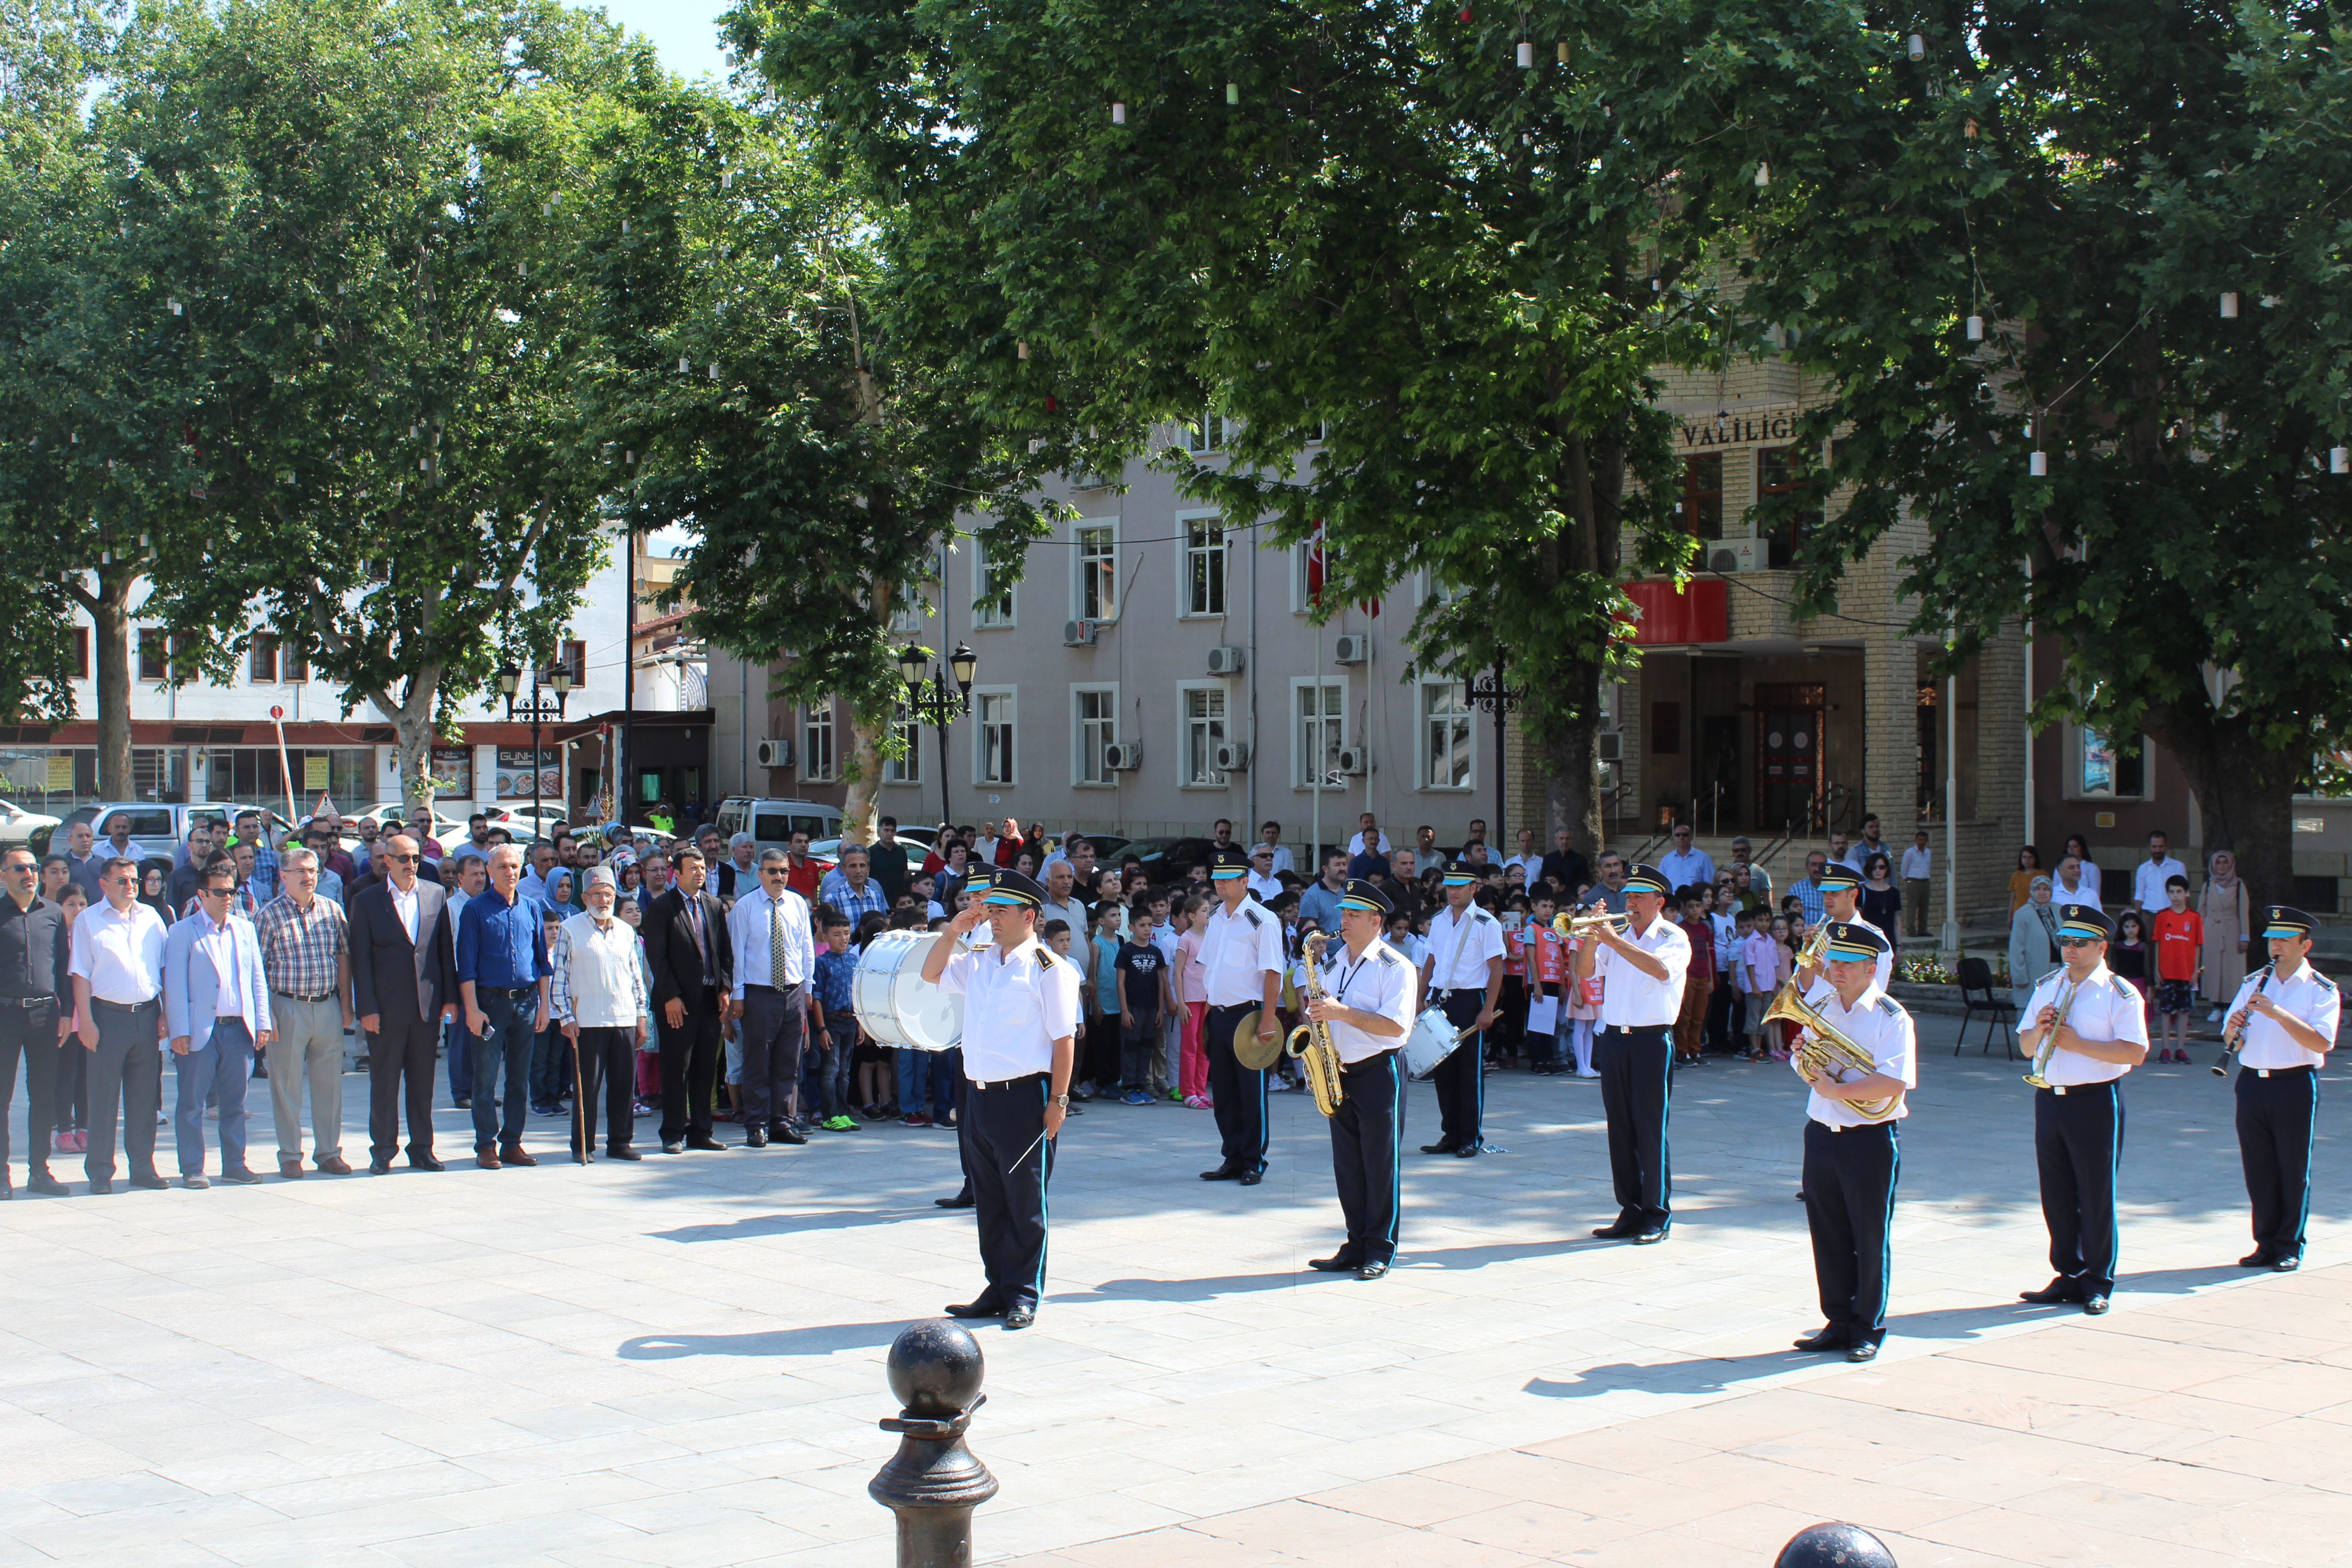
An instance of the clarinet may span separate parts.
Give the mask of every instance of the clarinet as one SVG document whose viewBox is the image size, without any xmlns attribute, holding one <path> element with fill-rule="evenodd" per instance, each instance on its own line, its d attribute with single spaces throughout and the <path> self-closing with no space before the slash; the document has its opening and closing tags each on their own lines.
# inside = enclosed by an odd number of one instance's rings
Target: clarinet
<svg viewBox="0 0 2352 1568">
<path fill-rule="evenodd" d="M 2248 1018 L 2234 1029 L 2225 1034 L 2222 1058 L 2213 1065 L 2210 1070 L 2214 1076 L 2227 1078 L 2229 1063 L 2242 1051 L 2247 1027 L 2251 1021 L 2252 997 L 2249 997 Z M 2259 997 L 2265 993 L 2267 979 L 2274 973 L 2275 962 L 2265 964 L 2257 973 L 2253 997 Z"/>
</svg>

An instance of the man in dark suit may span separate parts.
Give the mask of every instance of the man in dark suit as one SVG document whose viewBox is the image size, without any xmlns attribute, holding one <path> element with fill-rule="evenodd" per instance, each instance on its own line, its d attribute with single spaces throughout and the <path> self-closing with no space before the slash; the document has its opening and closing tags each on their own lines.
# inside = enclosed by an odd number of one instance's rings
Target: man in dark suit
<svg viewBox="0 0 2352 1568">
<path fill-rule="evenodd" d="M 644 923 L 645 946 L 653 978 L 653 1001 L 659 1036 L 663 1110 L 660 1137 L 664 1152 L 726 1148 L 712 1133 L 713 1092 L 733 963 L 724 908 L 705 888 L 706 868 L 701 852 L 688 846 L 675 851 L 675 886 L 650 901 Z"/>
<path fill-rule="evenodd" d="M 372 1088 L 370 1123 L 372 1173 L 384 1173 L 399 1146 L 401 1079 L 405 1074 L 410 1164 L 436 1172 L 444 1167 L 433 1153 L 432 1102 L 436 1044 L 442 1024 L 456 1016 L 457 993 L 453 939 L 445 890 L 418 876 L 422 850 L 415 840 L 401 834 L 384 841 L 385 879 L 353 895 L 349 910 L 351 963 L 359 1022 L 367 1040 Z"/>
</svg>

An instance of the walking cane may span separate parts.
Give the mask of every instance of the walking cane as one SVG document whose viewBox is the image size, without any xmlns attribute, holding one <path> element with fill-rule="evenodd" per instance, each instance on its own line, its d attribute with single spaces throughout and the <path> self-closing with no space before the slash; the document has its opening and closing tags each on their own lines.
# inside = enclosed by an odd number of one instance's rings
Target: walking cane
<svg viewBox="0 0 2352 1568">
<path fill-rule="evenodd" d="M 590 1136 L 589 1108 L 584 1096 L 584 1075 L 581 1057 L 581 1042 L 575 1038 L 570 1042 L 574 1057 L 575 1080 L 575 1110 L 574 1118 L 576 1132 L 575 1163 L 583 1165 L 589 1163 L 587 1147 Z"/>
</svg>

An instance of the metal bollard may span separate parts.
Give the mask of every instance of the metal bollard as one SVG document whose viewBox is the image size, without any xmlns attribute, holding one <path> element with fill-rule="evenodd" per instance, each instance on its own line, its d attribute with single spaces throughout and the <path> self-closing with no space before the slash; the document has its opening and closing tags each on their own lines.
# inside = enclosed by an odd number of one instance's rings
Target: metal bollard
<svg viewBox="0 0 2352 1568">
<path fill-rule="evenodd" d="M 1895 1560 L 1887 1547 L 1873 1533 L 1858 1526 L 1843 1522 L 1824 1522 L 1809 1527 L 1790 1541 L 1776 1558 L 1774 1568 L 1896 1568 Z"/>
<path fill-rule="evenodd" d="M 887 1362 L 890 1385 L 902 1408 L 899 1416 L 879 1422 L 882 1429 L 901 1435 L 898 1451 L 868 1484 L 869 1496 L 897 1514 L 897 1568 L 968 1568 L 971 1561 L 971 1525 L 973 1508 L 996 1495 L 1000 1483 L 964 1445 L 963 1436 L 972 1414 L 983 1402 L 984 1359 L 974 1337 L 957 1321 L 941 1319 L 911 1323 L 895 1339 Z"/>
</svg>

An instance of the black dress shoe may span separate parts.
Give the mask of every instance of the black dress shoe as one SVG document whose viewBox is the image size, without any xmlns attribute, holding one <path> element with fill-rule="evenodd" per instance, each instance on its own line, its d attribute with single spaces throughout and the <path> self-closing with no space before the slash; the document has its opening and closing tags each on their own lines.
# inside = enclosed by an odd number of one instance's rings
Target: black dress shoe
<svg viewBox="0 0 2352 1568">
<path fill-rule="evenodd" d="M 1356 1270 L 1356 1278 L 1360 1280 L 1372 1280 L 1383 1277 L 1389 1271 L 1391 1265 L 1385 1262 L 1366 1262 Z"/>
<path fill-rule="evenodd" d="M 1640 1226 L 1622 1221 L 1607 1226 L 1596 1228 L 1590 1233 L 1596 1238 L 1608 1239 L 1620 1239 L 1628 1238 L 1639 1234 Z"/>
<path fill-rule="evenodd" d="M 1308 1260 L 1308 1267 L 1312 1269 L 1324 1272 L 1350 1272 L 1361 1266 L 1361 1258 L 1348 1254 L 1344 1250 L 1329 1258 Z"/>
<path fill-rule="evenodd" d="M 1438 1155 L 1454 1152 L 1454 1144 L 1450 1141 L 1441 1140 L 1439 1142 L 1420 1146 L 1420 1152 L 1425 1154 Z"/>
<path fill-rule="evenodd" d="M 1859 1342 L 1848 1347 L 1845 1359 L 1851 1363 L 1866 1363 L 1874 1360 L 1878 1352 L 1878 1344 L 1871 1342 Z"/>
<path fill-rule="evenodd" d="M 1663 1242 L 1666 1237 L 1667 1233 L 1663 1227 L 1658 1228 L 1647 1228 L 1638 1231 L 1632 1238 L 1634 1245 L 1652 1245 Z"/>
<path fill-rule="evenodd" d="M 1847 1334 L 1832 1327 L 1826 1326 L 1815 1333 L 1793 1341 L 1793 1348 L 1801 1352 L 1814 1353 L 1847 1349 L 1851 1342 Z"/>
<path fill-rule="evenodd" d="M 1004 1308 L 984 1297 L 971 1303 L 948 1305 L 944 1310 L 950 1317 L 961 1319 L 982 1319 L 1003 1316 Z"/>
<path fill-rule="evenodd" d="M 1239 1173 L 1235 1179 L 1241 1186 L 1255 1186 L 1262 1182 L 1264 1174 L 1262 1171 L 1253 1170 Z"/>
<path fill-rule="evenodd" d="M 1034 1309 L 1027 1307 L 1015 1307 L 1004 1313 L 1003 1326 L 1007 1331 L 1024 1330 L 1033 1325 L 1034 1319 Z"/>
<path fill-rule="evenodd" d="M 764 1148 L 768 1142 L 768 1135 L 764 1129 L 754 1127 L 747 1131 L 745 1146 L 755 1149 Z"/>
<path fill-rule="evenodd" d="M 2248 1268 L 2261 1268 L 2272 1267 L 2273 1259 L 2266 1250 L 2259 1249 L 2237 1259 L 2238 1267 Z"/>
<path fill-rule="evenodd" d="M 94 1178 L 89 1181 L 89 1187 L 90 1194 L 97 1195 L 108 1195 L 113 1192 L 113 1184 L 110 1178 Z M 159 1178 L 151 1184 L 135 1177 L 131 1179 L 134 1185 L 152 1185 L 159 1187 L 169 1184 Z"/>
<path fill-rule="evenodd" d="M 950 1197 L 933 1200 L 936 1205 L 947 1209 L 968 1209 L 974 1206 L 975 1200 L 970 1191 L 968 1189 Z"/>
<path fill-rule="evenodd" d="M 2286 1256 L 2274 1258 L 2270 1262 L 2269 1266 L 2273 1271 L 2282 1273 L 2297 1271 L 2300 1261 L 2299 1256 Z"/>
<path fill-rule="evenodd" d="M 412 1152 L 408 1157 L 408 1163 L 412 1168 L 430 1172 L 440 1172 L 446 1168 L 444 1163 L 432 1153 Z"/>
<path fill-rule="evenodd" d="M 391 1161 L 383 1158 L 372 1158 L 368 1167 L 371 1174 L 387 1174 L 391 1168 Z"/>
<path fill-rule="evenodd" d="M 1483 1152 L 1483 1143 L 1474 1142 L 1456 1147 L 1453 1152 L 1457 1158 L 1466 1158 L 1475 1157 Z"/>
<path fill-rule="evenodd" d="M 691 1134 L 686 1141 L 685 1147 L 690 1151 L 720 1152 L 726 1150 L 729 1146 L 710 1136 L 702 1134 Z"/>
<path fill-rule="evenodd" d="M 1206 1181 L 1221 1181 L 1236 1179 L 1243 1173 L 1238 1167 L 1228 1165 L 1222 1165 L 1212 1170 L 1199 1173 L 1200 1179 Z"/>
<path fill-rule="evenodd" d="M 2110 1301 L 2108 1296 L 2102 1294 L 2092 1294 L 2085 1298 L 2083 1304 L 2085 1315 L 2104 1315 L 2110 1310 Z"/>
<path fill-rule="evenodd" d="M 661 1147 L 662 1152 L 666 1154 L 678 1154 L 685 1152 L 685 1146 L 682 1142 L 673 1141 L 662 1142 Z"/>
<path fill-rule="evenodd" d="M 69 1190 L 66 1185 L 46 1171 L 33 1172 L 26 1184 L 26 1188 L 29 1192 L 54 1196 L 68 1195 Z"/>
<path fill-rule="evenodd" d="M 130 1186 L 144 1190 L 165 1190 L 168 1186 L 168 1182 L 159 1174 L 158 1173 L 134 1174 L 129 1177 Z M 112 1184 L 109 1183 L 93 1183 L 91 1190 L 96 1193 L 110 1191 Z"/>
<path fill-rule="evenodd" d="M 2055 1279 L 2048 1286 L 2041 1289 L 2020 1292 L 2020 1300 L 2032 1304 L 2058 1304 L 2078 1302 L 2084 1299 L 2081 1288 L 2062 1278 Z"/>
<path fill-rule="evenodd" d="M 805 1145 L 808 1141 L 805 1134 L 788 1123 L 776 1124 L 771 1131 L 770 1137 L 772 1142 L 794 1145 Z"/>
<path fill-rule="evenodd" d="M 623 1146 L 618 1148 L 608 1148 L 605 1153 L 608 1158 L 628 1161 L 641 1161 L 644 1157 L 641 1152 L 631 1146 Z"/>
</svg>

